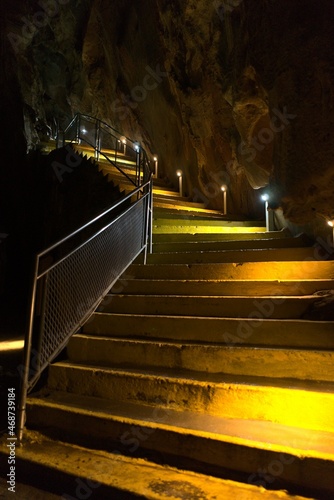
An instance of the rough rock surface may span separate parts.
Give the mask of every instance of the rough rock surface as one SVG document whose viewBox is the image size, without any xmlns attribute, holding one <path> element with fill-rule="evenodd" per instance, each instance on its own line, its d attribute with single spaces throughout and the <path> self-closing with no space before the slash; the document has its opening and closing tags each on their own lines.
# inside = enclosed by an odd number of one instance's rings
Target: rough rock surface
<svg viewBox="0 0 334 500">
<path fill-rule="evenodd" d="M 184 169 L 187 194 L 213 208 L 222 208 L 221 184 L 228 184 L 228 208 L 232 212 L 259 219 L 263 209 L 258 190 L 270 183 L 273 207 L 282 206 L 285 217 L 299 225 L 314 219 L 325 225 L 325 219 L 333 218 L 334 167 L 333 98 L 334 75 L 333 26 L 334 5 L 331 0 L 322 0 L 321 5 L 315 0 L 229 0 L 208 2 L 196 0 L 113 0 L 25 0 L 18 4 L 4 0 L 1 7 L 2 50 L 0 83 L 2 91 L 1 118 L 4 131 L 1 140 L 6 162 L 16 165 L 15 175 L 2 169 L 0 186 L 6 186 L 1 209 L 20 205 L 22 186 L 17 186 L 13 195 L 8 193 L 18 181 L 20 169 L 24 169 L 25 149 L 33 149 L 49 134 L 54 133 L 57 118 L 64 126 L 77 111 L 98 116 L 130 136 L 138 138 L 151 153 L 159 155 L 160 173 L 176 183 L 175 169 Z M 13 222 L 13 213 L 0 221 L 3 227 Z"/>
</svg>

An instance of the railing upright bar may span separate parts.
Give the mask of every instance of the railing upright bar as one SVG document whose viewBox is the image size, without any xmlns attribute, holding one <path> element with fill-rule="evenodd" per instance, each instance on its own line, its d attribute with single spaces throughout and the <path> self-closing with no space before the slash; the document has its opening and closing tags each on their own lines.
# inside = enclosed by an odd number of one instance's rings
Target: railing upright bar
<svg viewBox="0 0 334 500">
<path fill-rule="evenodd" d="M 137 151 L 136 152 L 136 183 L 138 187 L 140 184 L 140 168 L 141 152 L 141 147 L 138 147 Z"/>
<path fill-rule="evenodd" d="M 79 145 L 80 141 L 80 114 L 77 114 L 76 117 L 76 141 Z"/>
<path fill-rule="evenodd" d="M 22 442 L 26 413 L 26 404 L 29 382 L 30 363 L 32 343 L 35 307 L 36 299 L 37 281 L 39 265 L 39 256 L 37 255 L 34 263 L 33 282 L 32 286 L 30 308 L 28 320 L 28 326 L 25 337 L 23 357 L 23 372 L 21 375 L 21 379 L 20 396 L 18 410 L 18 440 L 20 444 Z"/>
<path fill-rule="evenodd" d="M 149 200 L 150 212 L 149 231 L 149 253 L 152 254 L 153 252 L 153 179 L 151 176 L 150 187 L 150 193 Z"/>
<path fill-rule="evenodd" d="M 145 266 L 147 262 L 148 244 L 149 223 L 150 211 L 150 191 L 146 194 L 145 201 L 145 215 L 144 213 L 145 221 L 143 227 L 143 232 L 144 232 L 143 236 L 144 254 L 144 264 Z M 150 190 L 150 185 L 149 188 Z"/>
<path fill-rule="evenodd" d="M 95 158 L 98 162 L 99 161 L 100 153 L 100 124 L 99 120 L 96 121 L 95 130 Z"/>
</svg>

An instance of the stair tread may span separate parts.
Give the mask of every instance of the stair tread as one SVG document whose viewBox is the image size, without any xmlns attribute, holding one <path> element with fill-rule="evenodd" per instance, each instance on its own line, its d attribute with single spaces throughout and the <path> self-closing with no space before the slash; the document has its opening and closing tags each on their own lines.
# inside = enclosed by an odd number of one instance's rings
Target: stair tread
<svg viewBox="0 0 334 500">
<path fill-rule="evenodd" d="M 87 485 L 92 487 L 88 489 L 95 497 L 95 493 L 101 498 L 116 498 L 115 491 L 119 498 L 125 497 L 144 498 L 151 500 L 163 500 L 167 496 L 172 500 L 181 500 L 190 496 L 214 500 L 218 498 L 237 498 L 241 500 L 263 498 L 264 491 L 268 500 L 288 499 L 303 500 L 304 497 L 290 495 L 284 491 L 268 491 L 254 485 L 239 483 L 193 472 L 189 472 L 166 466 L 159 465 L 140 458 L 121 456 L 116 448 L 110 453 L 99 450 L 94 450 L 75 445 L 49 439 L 39 433 L 28 431 L 25 438 L 24 447 L 15 449 L 17 457 L 35 466 L 35 476 L 42 476 L 44 470 L 48 468 L 48 474 L 53 480 L 60 489 L 65 476 L 73 476 L 73 493 L 78 490 L 78 481 L 74 479 L 85 479 L 80 483 L 86 486 L 85 498 L 87 498 Z M 1 450 L 4 455 L 9 453 L 2 442 Z M 83 497 L 79 489 L 80 497 Z"/>
<path fill-rule="evenodd" d="M 133 338 L 130 336 L 126 338 L 120 338 L 116 336 L 108 336 L 100 334 L 93 335 L 84 333 L 77 333 L 72 338 L 83 340 L 86 339 L 108 341 L 116 343 L 140 345 L 157 345 L 160 347 L 176 347 L 174 348 L 191 347 L 206 348 L 214 350 L 223 350 L 230 352 L 232 347 L 228 345 L 222 340 L 220 343 L 194 340 L 186 340 L 150 338 Z M 332 353 L 332 349 L 330 347 L 326 348 L 309 349 L 305 347 L 273 345 L 265 345 L 258 347 L 253 346 L 255 345 L 243 343 L 245 344 L 234 345 L 232 350 L 246 350 L 251 351 L 255 350 L 263 352 L 292 351 L 297 352 L 310 351 L 313 353 Z"/>
<path fill-rule="evenodd" d="M 308 430 L 306 434 L 304 429 L 287 426 L 273 422 L 237 419 L 231 419 L 218 416 L 165 408 L 160 408 L 156 414 L 160 413 L 158 419 L 152 415 L 152 406 L 140 403 L 106 400 L 102 398 L 72 394 L 61 391 L 54 392 L 29 396 L 29 405 L 56 406 L 80 413 L 93 413 L 102 418 L 122 419 L 130 421 L 135 425 L 145 425 L 172 428 L 174 431 L 183 434 L 197 434 L 213 439 L 237 444 L 290 453 L 305 456 L 319 457 L 334 460 L 334 433 L 324 431 Z"/>
<path fill-rule="evenodd" d="M 185 371 L 181 369 L 156 367 L 152 369 L 150 368 L 130 368 L 114 367 L 99 365 L 74 363 L 69 360 L 54 363 L 51 367 L 60 368 L 69 368 L 77 370 L 89 371 L 93 373 L 102 372 L 124 376 L 129 376 L 138 377 L 142 379 L 149 379 L 177 381 L 181 384 L 190 385 L 200 385 L 205 387 L 211 384 L 222 387 L 229 386 L 237 386 L 253 388 L 260 387 L 266 387 L 270 388 L 274 387 L 279 390 L 292 390 L 326 394 L 334 399 L 334 382 L 291 379 L 278 379 L 274 378 L 224 374 L 220 373 L 210 373 L 195 371 Z"/>
</svg>

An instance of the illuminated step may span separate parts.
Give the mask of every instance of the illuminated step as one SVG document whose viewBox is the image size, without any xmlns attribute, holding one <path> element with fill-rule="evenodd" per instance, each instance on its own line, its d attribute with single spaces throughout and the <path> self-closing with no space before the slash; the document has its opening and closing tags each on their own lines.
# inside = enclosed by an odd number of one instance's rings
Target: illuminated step
<svg viewBox="0 0 334 500">
<path fill-rule="evenodd" d="M 168 279 L 191 280 L 277 280 L 283 280 L 326 279 L 334 279 L 334 261 L 315 261 L 292 262 L 259 262 L 199 264 L 161 264 L 157 265 L 153 264 L 144 265 L 134 264 L 127 269 L 126 274 L 141 279 Z"/>
<path fill-rule="evenodd" d="M 334 385 L 323 383 L 323 392 L 318 383 L 293 380 L 284 381 L 265 377 L 242 377 L 205 373 L 163 369 L 145 370 L 130 368 L 121 369 L 98 366 L 77 365 L 70 362 L 59 362 L 50 366 L 48 384 L 49 389 L 114 400 L 134 403 L 139 402 L 174 410 L 204 413 L 234 419 L 242 419 L 267 421 L 304 429 L 334 431 Z"/>
<path fill-rule="evenodd" d="M 316 296 L 289 296 L 285 297 L 279 296 L 272 298 L 268 296 L 251 297 L 247 296 L 196 296 L 174 295 L 116 295 L 115 293 L 109 301 L 107 295 L 102 311 L 112 313 L 164 315 L 171 315 L 190 316 L 242 318 L 251 317 L 255 312 L 260 311 L 263 317 L 272 318 L 298 319 L 317 301 L 322 300 Z"/>
<path fill-rule="evenodd" d="M 167 197 L 179 199 L 181 197 L 180 196 L 179 192 L 167 187 L 157 186 L 156 187 L 153 183 L 153 194 L 155 194 L 161 196 L 167 196 Z"/>
<path fill-rule="evenodd" d="M 161 295 L 159 294 L 195 295 L 214 295 L 231 296 L 240 294 L 245 295 L 257 296 L 266 295 L 270 296 L 275 295 L 310 295 L 321 290 L 334 290 L 334 280 L 304 280 L 276 281 L 264 280 L 260 281 L 244 280 L 178 280 L 140 279 L 132 278 L 130 274 L 125 276 L 115 284 L 109 293 L 138 294 L 154 294 Z"/>
<path fill-rule="evenodd" d="M 309 239 L 302 236 L 281 239 L 275 238 L 271 238 L 267 232 L 267 239 L 257 240 L 253 239 L 249 240 L 225 241 L 213 241 L 167 242 L 158 242 L 153 244 L 153 253 L 182 252 L 197 252 L 230 250 L 234 249 L 236 250 L 247 249 L 292 248 L 305 247 L 310 246 Z"/>
<path fill-rule="evenodd" d="M 184 263 L 207 263 L 240 262 L 277 261 L 293 261 L 310 260 L 314 259 L 315 252 L 313 248 L 304 247 L 306 248 L 298 248 L 260 249 L 248 249 L 234 250 L 185 252 L 179 252 L 159 253 L 149 254 L 147 260 L 147 264 Z"/>
<path fill-rule="evenodd" d="M 154 204 L 153 208 L 157 208 L 174 209 L 175 205 L 171 202 L 165 201 L 156 201 Z M 189 212 L 193 211 L 197 213 L 205 212 L 209 213 L 209 210 L 204 208 L 194 208 L 190 206 L 182 205 L 184 206 L 180 206 L 180 210 L 184 211 L 185 212 Z M 210 211 L 214 214 L 218 214 L 222 215 L 220 211 L 211 210 L 213 211 Z"/>
<path fill-rule="evenodd" d="M 118 178 L 118 177 L 122 178 L 123 176 L 122 172 L 123 172 L 130 176 L 136 176 L 136 170 L 133 168 L 129 168 L 120 163 L 119 162 L 118 167 L 123 171 L 121 172 L 115 167 L 103 167 L 99 164 L 99 171 L 100 171 L 105 175 L 109 175 Z"/>
<path fill-rule="evenodd" d="M 74 399 L 73 403 L 82 406 L 81 410 L 68 401 L 58 398 L 47 403 L 34 399 L 29 403 L 28 411 L 33 410 L 36 415 L 36 422 L 40 422 L 44 434 L 28 430 L 25 445 L 16 449 L 17 460 L 20 465 L 20 482 L 46 490 L 45 477 L 49 488 L 56 494 L 44 493 L 43 498 L 59 498 L 68 499 L 89 498 L 129 500 L 139 499 L 166 500 L 166 492 L 169 499 L 186 498 L 202 498 L 208 500 L 224 498 L 263 500 L 264 496 L 268 500 L 307 500 L 300 496 L 290 496 L 286 491 L 270 491 L 256 485 L 258 478 L 252 471 L 246 472 L 251 479 L 250 484 L 218 478 L 209 475 L 207 471 L 203 473 L 181 469 L 134 456 L 131 450 L 139 448 L 143 450 L 155 447 L 150 438 L 154 432 L 159 443 L 167 433 L 162 422 L 155 429 L 145 416 L 125 420 L 121 414 L 113 416 L 108 408 L 102 407 L 99 415 L 91 409 L 101 407 L 99 398 Z M 51 430 L 46 428 L 42 420 L 43 416 L 48 418 L 51 426 L 55 426 L 55 418 L 60 418 L 57 427 L 63 436 L 73 437 L 73 429 L 69 429 L 75 419 L 76 434 L 80 442 L 85 441 L 84 426 L 91 427 L 91 435 L 94 441 L 84 446 L 60 442 L 58 438 L 54 440 L 44 435 Z M 315 463 L 323 472 L 317 475 L 317 480 L 325 492 L 330 474 L 329 466 L 321 467 L 323 461 L 319 458 Z M 17 481 L 15 491 L 18 498 L 27 498 L 33 494 L 33 488 L 28 489 Z M 183 437 L 182 429 L 170 426 L 170 444 L 176 445 Z M 283 455 L 284 464 L 295 462 L 292 469 L 300 468 L 301 460 L 297 455 L 290 457 Z M 138 427 L 143 433 L 140 440 L 132 437 L 132 442 L 126 440 Z M 4 443 L 0 448 L 1 456 L 8 458 L 8 449 Z M 303 462 L 309 464 L 309 477 L 315 468 L 311 466 L 311 460 L 306 458 Z M 271 452 L 271 459 L 280 458 L 279 453 Z M 202 453 L 201 441 L 209 443 L 209 436 L 199 440 Z M 119 431 L 124 443 L 120 442 L 115 430 Z M 308 486 L 313 488 L 314 480 L 308 480 Z M 199 455 L 198 444 L 192 455 Z M 166 449 L 173 450 L 166 442 Z M 123 448 L 127 456 L 120 454 Z M 223 451 L 229 447 L 227 442 Z M 208 451 L 209 457 L 213 453 Z"/>
<path fill-rule="evenodd" d="M 154 195 L 153 197 L 153 201 L 154 207 L 160 204 L 161 203 L 168 203 L 173 205 L 173 207 L 177 207 L 196 208 L 205 208 L 205 204 L 203 203 L 196 203 L 188 201 L 187 200 L 186 198 L 179 198 L 174 197 L 174 199 L 171 197 L 162 196 L 158 196 Z"/>
<path fill-rule="evenodd" d="M 194 227 L 195 229 L 203 227 L 217 228 L 218 230 L 222 227 L 250 227 L 252 228 L 257 225 L 261 226 L 263 224 L 258 221 L 240 220 L 228 220 L 223 218 L 220 220 L 211 220 L 203 219 L 179 218 L 181 219 L 173 218 L 170 219 L 166 218 L 158 218 L 154 216 L 153 221 L 153 225 L 164 226 L 174 226 L 178 227 L 180 226 L 184 227 L 185 226 Z"/>
<path fill-rule="evenodd" d="M 307 350 L 292 348 L 259 347 L 234 345 L 228 344 L 222 345 L 203 343 L 199 344 L 182 341 L 173 342 L 169 341 L 141 339 L 122 339 L 114 337 L 91 336 L 86 334 L 77 334 L 71 338 L 67 348 L 67 352 L 70 363 L 75 363 L 123 368 L 128 367 L 147 371 L 166 368 L 174 371 L 180 369 L 187 371 L 226 375 L 232 375 L 248 377 L 269 377 L 275 379 L 285 379 L 312 380 L 330 382 L 334 380 L 334 352 L 327 350 Z"/>
<path fill-rule="evenodd" d="M 153 229 L 153 234 L 171 234 L 182 233 L 195 234 L 200 233 L 204 234 L 217 233 L 251 233 L 255 233 L 264 232 L 267 230 L 263 227 L 259 226 L 250 227 L 235 225 L 237 226 L 227 226 L 199 225 L 172 225 L 163 225 L 157 224 L 154 220 Z"/>
<path fill-rule="evenodd" d="M 261 227 L 261 232 L 249 233 L 216 233 L 218 232 L 206 233 L 193 232 L 191 233 L 169 233 L 153 234 L 153 243 L 165 243 L 194 242 L 231 241 L 250 240 L 255 241 L 263 239 L 282 239 L 291 236 L 289 232 L 285 230 L 279 231 L 263 232 Z"/>
<path fill-rule="evenodd" d="M 185 219 L 194 221 L 199 219 L 206 220 L 211 217 L 213 221 L 219 220 L 226 221 L 231 221 L 235 220 L 237 221 L 241 221 L 245 220 L 244 217 L 236 215 L 223 215 L 221 212 L 208 209 L 204 212 L 196 213 L 196 211 L 189 212 L 184 212 L 176 207 L 176 208 L 165 210 L 154 207 L 153 211 L 155 219 L 181 219 L 184 221 Z"/>
<path fill-rule="evenodd" d="M 244 346 L 248 345 L 270 347 L 278 346 L 283 347 L 312 349 L 334 349 L 334 338 L 333 323 L 328 321 L 287 320 L 267 319 L 266 315 L 255 306 L 253 318 L 217 318 L 177 316 L 120 314 L 94 313 L 88 322 L 84 325 L 83 330 L 84 334 L 107 336 L 122 338 L 154 339 L 189 342 L 206 343 L 235 346 Z"/>
</svg>

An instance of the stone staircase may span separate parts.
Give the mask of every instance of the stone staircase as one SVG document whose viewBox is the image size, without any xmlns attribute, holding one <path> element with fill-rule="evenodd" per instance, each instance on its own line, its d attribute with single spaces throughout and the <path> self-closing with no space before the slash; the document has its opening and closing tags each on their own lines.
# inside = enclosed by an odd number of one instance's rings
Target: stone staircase
<svg viewBox="0 0 334 500">
<path fill-rule="evenodd" d="M 18 459 L 30 477 L 32 470 L 41 483 L 46 472 L 62 498 L 75 498 L 79 487 L 90 491 L 89 498 L 132 498 L 202 500 L 211 499 L 302 498 L 330 499 L 334 494 L 334 326 L 332 321 L 304 319 L 310 310 L 321 309 L 322 302 L 334 288 L 334 263 L 329 252 L 312 243 L 304 236 L 293 238 L 286 230 L 266 233 L 262 223 L 229 220 L 213 211 L 179 198 L 176 192 L 159 185 L 154 190 L 154 250 L 144 267 L 139 258 L 119 280 L 81 331 L 69 340 L 67 355 L 50 366 L 46 388 L 28 397 L 27 428 L 24 446 L 18 450 Z"/>
</svg>

